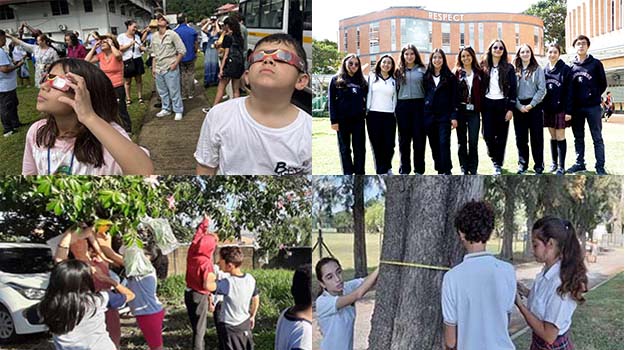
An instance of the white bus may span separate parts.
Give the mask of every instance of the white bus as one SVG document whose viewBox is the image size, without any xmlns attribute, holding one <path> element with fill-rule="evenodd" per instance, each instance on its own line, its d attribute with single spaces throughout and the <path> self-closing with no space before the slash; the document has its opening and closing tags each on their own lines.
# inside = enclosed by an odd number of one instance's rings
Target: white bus
<svg viewBox="0 0 625 350">
<path fill-rule="evenodd" d="M 240 0 L 239 11 L 245 22 L 248 32 L 248 50 L 252 50 L 256 43 L 262 38 L 275 33 L 288 33 L 301 43 L 306 53 L 309 70 L 312 68 L 312 0 Z M 310 86 L 302 91 L 296 91 L 291 99 L 293 103 L 307 112 L 312 115 L 312 91 Z"/>
<path fill-rule="evenodd" d="M 302 43 L 307 56 L 309 67 L 311 66 L 312 58 L 312 0 L 240 0 L 239 10 L 245 21 L 245 25 L 248 30 L 248 49 L 252 49 L 258 40 L 271 34 L 280 32 L 289 34 Z"/>
</svg>

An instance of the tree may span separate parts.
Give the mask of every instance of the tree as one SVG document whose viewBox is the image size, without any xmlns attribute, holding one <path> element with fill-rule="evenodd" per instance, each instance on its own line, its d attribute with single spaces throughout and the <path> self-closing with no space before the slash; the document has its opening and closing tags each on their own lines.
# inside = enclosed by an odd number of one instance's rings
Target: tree
<svg viewBox="0 0 625 350">
<path fill-rule="evenodd" d="M 366 207 L 365 216 L 365 220 L 366 232 L 371 233 L 378 233 L 382 232 L 384 225 L 384 202 L 377 200 L 369 203 L 370 204 Z"/>
<path fill-rule="evenodd" d="M 222 0 L 196 0 L 192 1 L 184 0 L 167 0 L 167 13 L 185 13 L 189 17 L 189 21 L 199 21 L 203 18 L 205 18 L 215 13 L 216 9 L 221 6 L 228 3 L 234 3 L 234 1 Z"/>
<path fill-rule="evenodd" d="M 314 57 L 312 71 L 313 74 L 336 74 L 341 63 L 340 53 L 337 48 L 337 44 L 329 40 L 326 39 L 322 41 L 313 40 L 312 48 Z"/>
<path fill-rule="evenodd" d="M 114 234 L 121 234 L 126 243 L 140 240 L 135 229 L 143 216 L 168 218 L 174 227 L 185 227 L 174 232 L 182 242 L 193 232 L 192 221 L 207 211 L 218 227 L 217 233 L 223 238 L 238 237 L 245 230 L 255 233 L 262 251 L 276 253 L 281 245 L 310 245 L 310 220 L 302 218 L 310 217 L 310 179 L 305 177 L 241 177 L 235 176 L 206 178 L 177 176 L 144 178 L 139 176 L 101 177 L 79 176 L 67 177 L 41 176 L 37 177 L 6 177 L 0 180 L 0 211 L 3 215 L 0 224 L 0 231 L 4 236 L 33 238 L 29 233 L 34 227 L 43 225 L 45 229 L 44 239 L 57 235 L 74 222 L 92 220 L 96 218 L 109 218 L 115 223 L 110 231 Z"/>
<path fill-rule="evenodd" d="M 523 12 L 524 14 L 536 16 L 542 19 L 544 23 L 544 41 L 545 45 L 552 43 L 558 43 L 566 52 L 565 31 L 565 24 L 567 8 L 566 0 L 542 0 L 530 6 L 530 8 Z"/>
<path fill-rule="evenodd" d="M 353 246 L 355 273 L 355 277 L 358 278 L 363 277 L 367 275 L 367 257 L 366 246 L 365 223 L 364 189 L 365 183 L 365 177 L 361 175 L 356 175 L 352 177 L 353 181 L 353 188 L 354 204 L 353 208 L 354 228 L 354 242 Z"/>
<path fill-rule="evenodd" d="M 484 189 L 483 177 L 397 177 L 386 177 L 387 192 L 384 235 L 382 248 L 381 259 L 451 267 L 457 264 L 463 256 L 464 251 L 452 222 L 456 212 L 468 200 L 483 198 Z M 377 285 L 384 287 L 384 292 L 377 295 L 372 321 L 372 328 L 369 339 L 370 349 L 438 349 L 442 347 L 442 317 L 440 302 L 443 271 L 428 269 L 382 264 Z"/>
</svg>

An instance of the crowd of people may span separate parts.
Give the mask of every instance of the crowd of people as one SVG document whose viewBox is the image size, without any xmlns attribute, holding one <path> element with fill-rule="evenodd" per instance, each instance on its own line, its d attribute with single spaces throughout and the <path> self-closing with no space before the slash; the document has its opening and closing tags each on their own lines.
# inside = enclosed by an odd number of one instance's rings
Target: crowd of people
<svg viewBox="0 0 625 350">
<path fill-rule="evenodd" d="M 603 112 L 608 119 L 613 110 L 610 94 L 603 100 L 602 96 L 607 86 L 606 77 L 602 63 L 589 54 L 590 38 L 580 34 L 572 43 L 577 56 L 569 66 L 560 59 L 562 49 L 557 43 L 548 46 L 548 64 L 540 68 L 530 45 L 524 44 L 519 47 L 511 64 L 505 43 L 500 39 L 493 40 L 479 62 L 473 47 L 461 47 L 452 70 L 448 67 L 444 50 L 433 49 L 427 62 L 423 62 L 417 48 L 410 44 L 403 47 L 398 62 L 390 55 L 382 55 L 366 78 L 359 57 L 351 53 L 344 58 L 337 74 L 332 78 L 328 90 L 328 106 L 332 130 L 336 130 L 343 174 L 365 174 L 366 132 L 370 141 L 377 174 L 392 174 L 392 161 L 395 150 L 395 134 L 397 130 L 400 156 L 399 174 L 424 174 L 426 143 L 428 139 L 435 169 L 440 174 L 452 174 L 450 137 L 452 129 L 456 129 L 460 172 L 465 175 L 477 174 L 480 123 L 494 175 L 501 175 L 510 122 L 514 123 L 518 160 L 517 174 L 525 174 L 530 166 L 530 148 L 534 174 L 541 174 L 546 170 L 560 175 L 585 171 L 585 124 L 588 123 L 594 146 L 597 175 L 606 175 L 605 155 L 601 121 Z M 565 169 L 566 148 L 565 127 L 572 127 L 575 145 L 575 164 Z M 545 170 L 543 127 L 549 128 L 550 137 L 551 162 Z"/>
<path fill-rule="evenodd" d="M 493 231 L 495 214 L 491 205 L 481 201 L 471 201 L 460 208 L 454 219 L 454 226 L 466 252 L 463 261 L 444 274 L 441 288 L 441 299 L 444 345 L 444 349 L 515 349 L 508 330 L 510 315 L 516 306 L 532 332 L 531 349 L 575 349 L 570 332 L 572 318 L 577 306 L 585 302 L 584 294 L 588 289 L 587 269 L 584 263 L 584 252 L 570 221 L 551 216 L 542 217 L 533 224 L 531 235 L 534 258 L 544 266 L 537 275 L 531 289 L 516 280 L 514 265 L 498 259 L 485 248 Z M 374 287 L 378 279 L 379 269 L 374 270 L 368 277 L 345 281 L 340 263 L 336 258 L 327 257 L 318 260 L 315 270 L 320 290 L 315 302 L 318 323 L 321 334 L 320 350 L 353 350 L 354 325 L 356 317 L 355 303 Z"/>
<path fill-rule="evenodd" d="M 31 323 L 48 325 L 56 349 L 120 349 L 122 336 L 119 310 L 127 304 L 150 350 L 163 350 L 163 323 L 166 311 L 157 294 L 158 278 L 164 278 L 160 273 L 163 254 L 154 232 L 143 227 L 138 234 L 144 239 L 143 249 L 135 245 L 127 246 L 113 241 L 109 231 L 113 223 L 109 220 L 99 219 L 91 223 L 81 223 L 70 228 L 58 239 L 54 257 L 55 266 L 50 276 L 50 281 L 42 301 L 29 309 L 26 314 Z M 213 259 L 220 237 L 209 230 L 210 218 L 206 216 L 197 228 L 187 256 L 185 303 L 193 334 L 192 339 L 193 349 L 206 350 L 205 337 L 208 313 L 213 315 L 218 343 L 209 347 L 224 350 L 254 350 L 253 332 L 260 303 L 260 295 L 253 276 L 240 270 L 244 257 L 241 248 L 235 245 L 224 245 L 218 251 L 219 260 L 216 264 Z M 293 306 L 283 310 L 277 322 L 275 339 L 276 349 L 312 349 L 312 327 L 311 270 L 310 265 L 304 265 L 295 270 L 291 291 L 294 302 Z"/>
<path fill-rule="evenodd" d="M 183 120 L 184 100 L 193 98 L 195 91 L 195 64 L 200 48 L 204 53 L 204 87 L 217 86 L 217 92 L 212 106 L 203 110 L 207 113 L 195 153 L 198 174 L 279 175 L 312 174 L 312 152 L 311 148 L 312 120 L 309 114 L 292 104 L 291 98 L 295 91 L 304 89 L 309 81 L 307 60 L 302 44 L 287 34 L 273 34 L 259 41 L 252 51 L 247 49 L 247 30 L 239 13 L 231 14 L 220 21 L 215 17 L 204 19 L 196 31 L 184 14 L 177 14 L 177 25 L 171 30 L 170 17 L 158 12 L 146 28 L 140 29 L 134 20 L 125 21 L 127 31 L 118 35 L 91 33 L 82 41 L 75 32 L 68 32 L 63 43 L 53 42 L 39 30 L 24 23 L 16 36 L 0 31 L 0 45 L 11 41 L 12 55 L 0 51 L 0 104 L 5 137 L 11 136 L 22 126 L 17 111 L 19 100 L 16 92 L 18 71 L 22 85 L 29 83 L 28 56 L 35 62 L 34 83 L 39 90 L 36 108 L 46 117 L 32 124 L 27 133 L 22 169 L 22 175 L 51 174 L 85 174 L 89 175 L 152 174 L 154 170 L 148 151 L 130 141 L 133 127 L 127 106 L 133 103 L 132 82 L 136 83 L 137 102 L 143 105 L 142 80 L 146 65 L 151 69 L 159 98 L 157 119 L 174 114 L 174 121 Z M 230 102 L 221 103 L 229 85 L 232 89 Z M 24 28 L 30 31 L 33 40 L 24 38 Z M 242 85 L 249 96 L 241 97 Z"/>
</svg>

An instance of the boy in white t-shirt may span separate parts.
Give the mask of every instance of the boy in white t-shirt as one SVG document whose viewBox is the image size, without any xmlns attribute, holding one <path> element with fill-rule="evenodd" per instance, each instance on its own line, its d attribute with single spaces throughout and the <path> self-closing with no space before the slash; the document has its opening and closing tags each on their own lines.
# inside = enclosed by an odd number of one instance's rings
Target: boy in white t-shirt
<svg viewBox="0 0 625 350">
<path fill-rule="evenodd" d="M 293 105 L 290 101 L 294 91 L 304 89 L 308 83 L 306 54 L 300 44 L 288 34 L 278 33 L 266 37 L 258 42 L 249 58 L 249 68 L 244 75 L 245 82 L 250 86 L 250 95 L 216 105 L 207 114 L 202 127 L 195 154 L 198 175 L 299 175 L 312 173 L 312 116 Z"/>
<path fill-rule="evenodd" d="M 455 219 L 455 226 L 467 253 L 464 257 L 463 261 L 444 275 L 442 289 L 442 309 L 444 325 L 444 341 L 446 349 L 463 350 L 515 350 L 508 332 L 509 314 L 513 311 L 516 294 L 516 281 L 514 269 L 511 264 L 497 259 L 486 251 L 486 244 L 494 228 L 494 211 L 488 203 L 471 201 L 467 203 L 459 210 Z"/>
<path fill-rule="evenodd" d="M 295 301 L 295 305 L 282 311 L 277 323 L 276 328 L 274 350 L 312 350 L 312 306 L 311 283 L 311 265 L 307 264 L 302 266 L 295 271 L 293 278 L 291 289 L 291 293 Z"/>
</svg>

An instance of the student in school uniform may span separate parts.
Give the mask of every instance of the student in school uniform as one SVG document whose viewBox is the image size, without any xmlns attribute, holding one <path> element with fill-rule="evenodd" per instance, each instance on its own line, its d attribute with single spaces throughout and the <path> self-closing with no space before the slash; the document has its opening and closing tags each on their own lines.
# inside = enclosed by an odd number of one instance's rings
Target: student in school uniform
<svg viewBox="0 0 625 350">
<path fill-rule="evenodd" d="M 516 292 L 516 280 L 513 266 L 506 262 L 499 260 L 486 251 L 486 244 L 494 228 L 494 212 L 491 206 L 484 202 L 471 201 L 463 206 L 456 215 L 455 226 L 467 252 L 462 262 L 444 274 L 442 288 L 442 307 L 444 326 L 444 342 L 447 350 L 515 350 L 508 332 L 509 315 L 513 309 Z"/>
<path fill-rule="evenodd" d="M 548 216 L 537 220 L 532 229 L 532 241 L 535 260 L 544 264 L 544 269 L 537 275 L 531 290 L 520 284 L 518 285 L 519 293 L 515 302 L 521 313 L 532 330 L 532 342 L 529 350 L 574 350 L 575 346 L 572 341 L 569 330 L 571 326 L 573 314 L 578 304 L 582 304 L 585 300 L 583 295 L 587 290 L 588 279 L 586 274 L 587 269 L 584 263 L 584 254 L 572 224 L 568 221 L 555 217 Z M 523 304 L 521 296 L 529 296 L 527 306 Z"/>
<path fill-rule="evenodd" d="M 565 136 L 565 129 L 571 125 L 570 118 L 567 120 L 564 109 L 567 103 L 566 101 L 570 74 L 571 69 L 560 57 L 562 49 L 557 43 L 553 43 L 548 46 L 548 57 L 549 61 L 544 68 L 544 71 L 547 91 L 543 102 L 544 114 L 544 126 L 548 128 L 551 137 L 550 144 L 552 163 L 548 172 L 555 172 L 556 175 L 564 175 L 567 144 Z"/>
<path fill-rule="evenodd" d="M 399 174 L 411 174 L 411 142 L 414 153 L 414 168 L 415 174 L 423 174 L 425 171 L 425 162 L 423 157 L 419 158 L 418 154 L 424 154 L 425 146 L 425 139 L 422 125 L 424 110 L 424 99 L 425 95 L 423 87 L 423 78 L 426 68 L 416 47 L 412 44 L 408 44 L 402 48 L 398 66 L 394 76 L 398 86 L 397 102 L 395 110 L 397 121 L 400 161 Z"/>
<path fill-rule="evenodd" d="M 517 175 L 526 173 L 529 166 L 529 158 L 528 135 L 529 134 L 535 174 L 542 174 L 544 167 L 543 156 L 544 150 L 542 101 L 546 93 L 545 75 L 535 58 L 531 47 L 524 43 L 518 50 L 514 62 L 517 78 L 517 98 L 514 113 L 514 126 L 519 159 Z"/>
<path fill-rule="evenodd" d="M 373 152 L 376 174 L 385 174 L 392 175 L 392 161 L 395 145 L 396 122 L 394 113 L 397 102 L 397 88 L 395 79 L 392 76 L 395 70 L 395 63 L 393 59 L 390 55 L 385 55 L 380 58 L 375 67 L 375 71 L 371 73 L 368 79 L 367 112 L 366 121 L 369 138 Z"/>
<path fill-rule="evenodd" d="M 451 175 L 452 164 L 451 164 L 450 141 L 451 129 L 457 128 L 457 115 L 458 109 L 457 92 L 458 80 L 448 67 L 443 49 L 434 49 L 429 58 L 429 61 L 423 81 L 423 87 L 425 92 L 424 113 L 424 134 L 429 140 L 430 146 L 434 160 L 435 168 L 439 174 Z M 418 158 L 425 158 L 424 152 Z M 421 142 L 425 144 L 425 137 Z M 421 151 L 425 151 L 424 147 Z"/>
<path fill-rule="evenodd" d="M 353 342 L 354 324 L 356 316 L 355 302 L 363 298 L 366 293 L 371 290 L 377 281 L 378 269 L 365 278 L 360 278 L 344 282 L 342 274 L 342 269 L 338 259 L 327 257 L 322 259 L 316 264 L 315 271 L 319 284 L 323 291 L 317 298 L 315 303 L 318 323 L 322 336 L 320 350 L 353 350 Z"/>
<path fill-rule="evenodd" d="M 332 130 L 336 131 L 342 167 L 344 175 L 365 175 L 365 168 L 366 138 L 365 133 L 366 99 L 368 89 L 367 82 L 363 74 L 360 59 L 356 54 L 348 54 L 344 59 L 338 73 L 331 80 L 328 90 L 328 108 L 330 116 Z"/>
<path fill-rule="evenodd" d="M 491 42 L 486 53 L 483 57 L 481 64 L 487 83 L 485 96 L 482 106 L 482 128 L 483 136 L 487 146 L 488 154 L 492 161 L 494 168 L 494 175 L 501 175 L 503 166 L 509 126 L 515 107 L 517 95 L 516 90 L 517 86 L 515 68 L 508 61 L 508 52 L 504 43 L 501 39 L 496 39 Z"/>
</svg>

